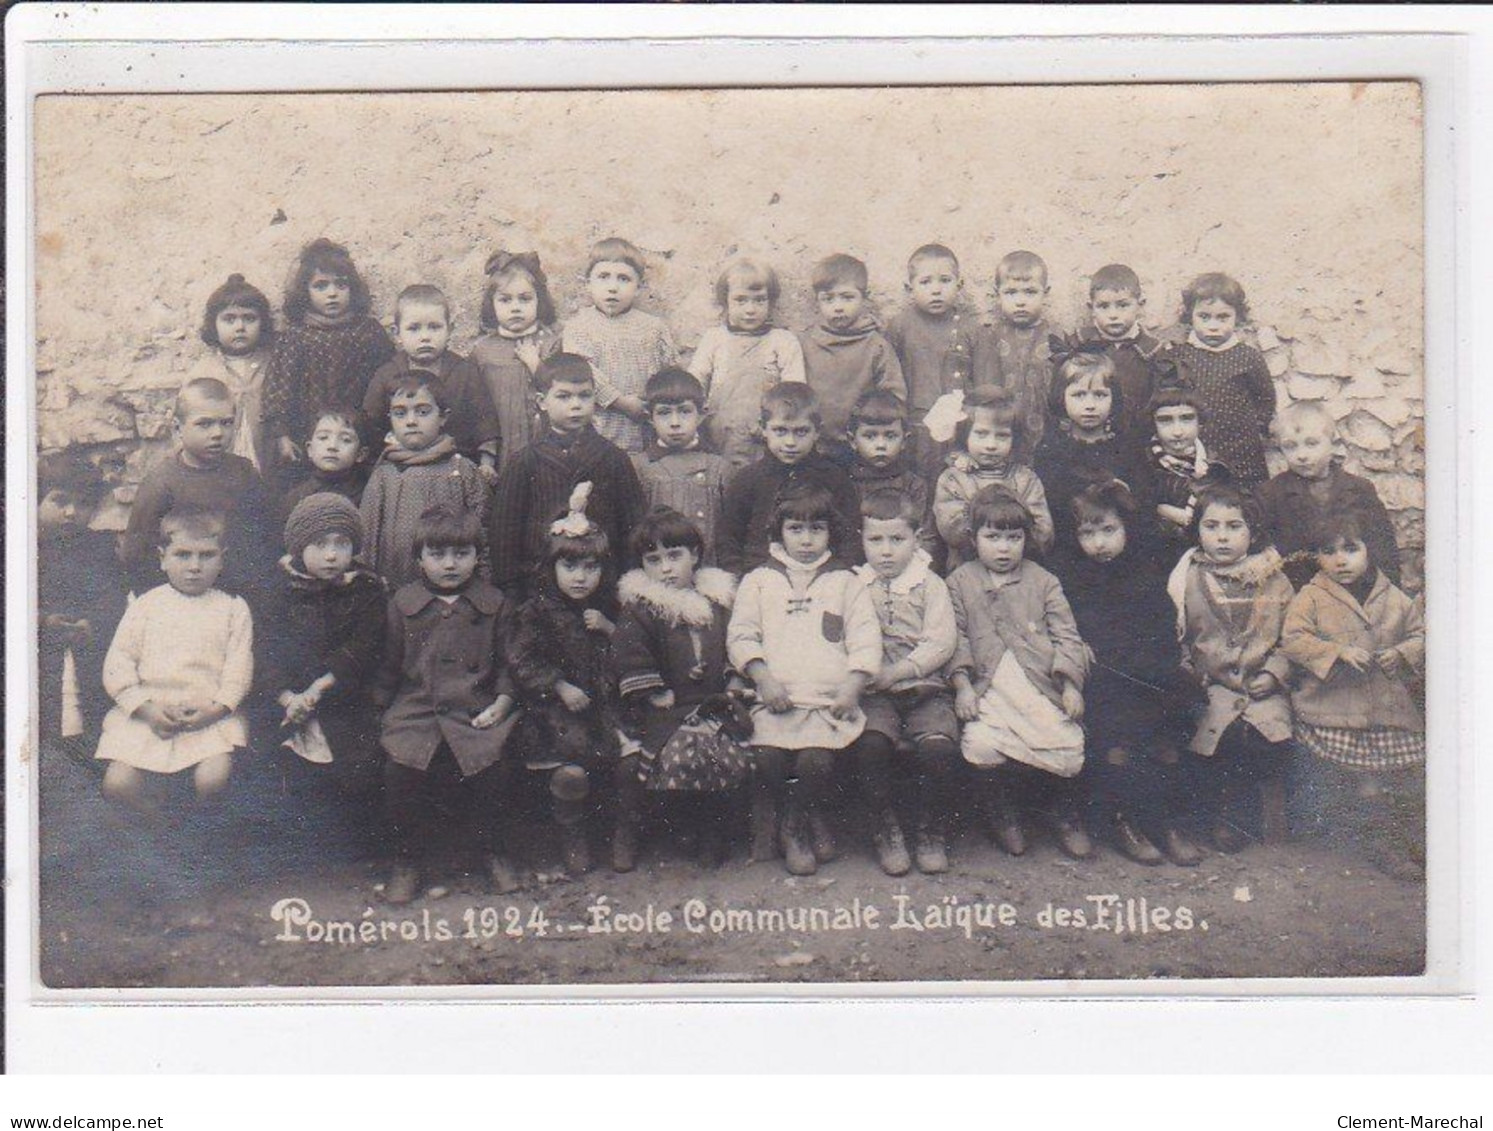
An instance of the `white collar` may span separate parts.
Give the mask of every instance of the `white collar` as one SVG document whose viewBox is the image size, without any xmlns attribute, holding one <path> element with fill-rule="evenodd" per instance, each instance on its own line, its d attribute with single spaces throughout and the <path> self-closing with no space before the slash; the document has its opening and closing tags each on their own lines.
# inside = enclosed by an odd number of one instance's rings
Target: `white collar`
<svg viewBox="0 0 1493 1131">
<path fill-rule="evenodd" d="M 1224 352 L 1239 344 L 1241 340 L 1237 332 L 1233 333 L 1225 342 L 1215 346 L 1203 342 L 1194 329 L 1188 333 L 1188 344 L 1205 352 L 1218 353 Z"/>
<path fill-rule="evenodd" d="M 832 558 L 832 550 L 827 550 L 819 557 L 812 562 L 807 563 L 801 562 L 790 556 L 779 542 L 771 542 L 768 553 L 778 562 L 791 572 L 814 572 L 823 567 Z"/>
<path fill-rule="evenodd" d="M 855 567 L 854 573 L 869 587 L 882 585 L 892 594 L 905 595 L 911 592 L 928 578 L 932 558 L 925 549 L 918 548 L 908 565 L 901 574 L 889 579 L 882 578 L 871 565 L 865 564 Z"/>
</svg>

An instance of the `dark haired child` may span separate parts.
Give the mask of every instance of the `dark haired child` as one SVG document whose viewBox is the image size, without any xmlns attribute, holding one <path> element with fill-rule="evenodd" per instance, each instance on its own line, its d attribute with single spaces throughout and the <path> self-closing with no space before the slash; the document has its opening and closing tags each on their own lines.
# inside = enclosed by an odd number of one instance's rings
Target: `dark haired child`
<svg viewBox="0 0 1493 1131">
<path fill-rule="evenodd" d="M 834 254 L 814 264 L 810 282 L 819 312 L 818 324 L 800 333 L 807 383 L 818 398 L 823 445 L 846 463 L 850 458 L 847 429 L 852 409 L 862 395 L 872 389 L 886 389 L 905 402 L 908 390 L 897 355 L 880 330 L 876 318 L 866 309 L 869 283 L 866 264 L 850 255 Z"/>
<path fill-rule="evenodd" d="M 1155 865 L 1168 858 L 1178 865 L 1196 865 L 1201 856 L 1179 828 L 1182 804 L 1179 761 L 1188 739 L 1188 711 L 1193 699 L 1182 676 L 1175 613 L 1166 591 L 1167 574 L 1175 559 L 1161 558 L 1127 487 L 1115 480 L 1087 486 L 1072 502 L 1076 544 L 1059 548 L 1055 566 L 1081 635 L 1093 655 L 1084 694 L 1088 752 L 1083 773 L 1101 826 L 1121 853 L 1138 864 Z"/>
<path fill-rule="evenodd" d="M 503 754 L 512 725 L 514 697 L 505 662 L 510 605 L 501 593 L 476 575 L 483 528 L 476 515 L 437 505 L 423 513 L 414 532 L 414 550 L 419 566 L 418 579 L 396 590 L 388 604 L 383 658 L 372 685 L 372 701 L 382 709 L 379 744 L 384 754 L 384 802 L 394 846 L 393 866 L 383 894 L 390 904 L 409 904 L 420 892 L 440 794 L 456 790 L 463 803 L 463 833 L 481 853 L 494 890 L 502 895 L 518 889 L 520 881 L 506 850 L 503 824 L 509 781 Z"/>
<path fill-rule="evenodd" d="M 285 493 L 280 500 L 281 510 L 285 517 L 304 499 L 314 494 L 331 493 L 346 497 L 355 507 L 359 505 L 371 470 L 367 464 L 368 447 L 365 441 L 366 426 L 361 413 L 353 409 L 331 408 L 313 412 L 314 423 L 306 439 L 305 453 L 310 475 Z"/>
<path fill-rule="evenodd" d="M 262 404 L 265 376 L 275 335 L 270 305 L 264 293 L 235 273 L 209 295 L 199 337 L 213 352 L 199 359 L 187 377 L 210 377 L 223 381 L 233 395 L 238 413 L 231 452 L 248 460 L 259 470 L 265 466 L 264 438 L 262 434 Z"/>
<path fill-rule="evenodd" d="M 96 742 L 102 718 L 110 705 L 101 681 L 104 653 L 125 610 L 128 588 L 117 554 L 115 535 L 88 528 L 104 486 L 99 475 L 77 452 L 70 450 L 41 456 L 37 466 L 37 533 L 39 737 L 44 741 L 63 741 L 72 752 L 85 756 L 81 745 Z"/>
<path fill-rule="evenodd" d="M 313 409 L 336 405 L 350 408 L 361 405 L 368 385 L 377 369 L 392 357 L 396 350 L 384 328 L 369 315 L 370 299 L 366 285 L 345 248 L 322 237 L 302 248 L 286 291 L 283 308 L 287 324 L 275 343 L 264 384 L 262 432 L 269 457 L 278 470 L 276 479 L 287 486 L 304 473 L 304 453 L 297 438 L 309 433 Z"/>
<path fill-rule="evenodd" d="M 854 458 L 848 469 L 860 503 L 878 491 L 891 490 L 908 499 L 920 516 L 917 526 L 920 545 L 936 560 L 941 559 L 942 548 L 931 518 L 932 486 L 912 457 L 906 404 L 889 391 L 873 389 L 861 397 L 852 410 L 848 429 Z"/>
<path fill-rule="evenodd" d="M 605 533 L 611 546 L 621 547 L 644 512 L 643 493 L 636 471 L 625 452 L 599 434 L 593 424 L 596 407 L 596 384 L 589 361 L 577 355 L 563 352 L 548 356 L 534 373 L 534 384 L 545 423 L 544 432 L 505 466 L 499 478 L 490 515 L 489 535 L 495 580 L 516 597 L 526 592 L 534 571 L 549 562 L 549 529 L 555 515 L 564 511 L 569 497 L 581 481 L 594 485 L 588 505 L 589 519 Z"/>
<path fill-rule="evenodd" d="M 1201 436 L 1210 454 L 1228 467 L 1237 483 L 1252 491 L 1269 478 L 1265 454 L 1276 403 L 1275 387 L 1262 353 L 1242 340 L 1238 330 L 1248 321 L 1249 309 L 1242 286 L 1228 275 L 1213 273 L 1198 276 L 1183 290 L 1180 322 L 1189 329 L 1186 340 L 1171 347 L 1168 354 L 1176 363 L 1180 379 L 1194 387 L 1204 410 Z"/>
<path fill-rule="evenodd" d="M 1424 767 L 1426 752 L 1423 714 L 1408 684 L 1424 671 L 1425 628 L 1420 606 L 1394 585 L 1376 561 L 1366 532 L 1372 527 L 1369 517 L 1349 511 L 1326 515 L 1317 530 L 1319 572 L 1293 598 L 1285 617 L 1280 649 L 1297 668 L 1292 697 L 1296 740 L 1310 757 L 1306 777 L 1323 794 L 1330 821 L 1343 821 L 1356 844 L 1376 846 L 1379 865 L 1392 874 L 1415 879 L 1424 876 Z"/>
<path fill-rule="evenodd" d="M 249 460 L 230 453 L 236 412 L 231 391 L 216 378 L 197 378 L 186 383 L 177 398 L 173 427 L 178 450 L 148 472 L 138 488 L 121 545 L 121 557 L 137 596 L 159 584 L 158 534 L 162 515 L 180 507 L 217 511 L 225 516 L 237 550 L 222 566 L 222 587 L 255 603 L 258 595 L 274 578 L 278 539 L 274 528 L 274 511 L 260 477 Z"/>
<path fill-rule="evenodd" d="M 191 771 L 196 797 L 203 801 L 219 796 L 227 786 L 235 755 L 248 745 L 247 725 L 239 710 L 253 680 L 253 628 L 248 603 L 215 587 L 225 558 L 224 519 L 219 513 L 180 506 L 165 515 L 158 524 L 158 564 L 167 582 L 142 592 L 125 610 L 103 664 L 103 686 L 115 705 L 104 719 L 96 758 L 107 763 L 102 787 L 106 797 L 147 813 L 155 810 L 152 778 Z"/>
<path fill-rule="evenodd" d="M 983 329 L 978 340 L 974 385 L 996 385 L 1012 393 L 1030 452 L 1040 447 L 1051 421 L 1049 390 L 1052 370 L 1050 344 L 1054 329 L 1044 312 L 1050 289 L 1047 266 L 1041 257 L 1029 251 L 1013 251 L 1002 258 L 997 266 L 995 284 L 996 307 L 994 324 Z"/>
<path fill-rule="evenodd" d="M 491 395 L 475 361 L 448 349 L 453 324 L 449 300 L 439 288 L 425 283 L 406 287 L 397 298 L 395 312 L 395 341 L 399 351 L 373 373 L 362 400 L 362 410 L 375 436 L 382 440 L 391 429 L 389 393 L 413 372 L 428 377 L 441 393 L 441 401 L 448 411 L 448 432 L 458 452 L 477 465 L 489 481 L 495 479 L 501 428 Z"/>
<path fill-rule="evenodd" d="M 478 516 L 480 522 L 486 518 L 487 487 L 476 465 L 458 452 L 456 444 L 446 431 L 450 408 L 444 399 L 447 391 L 428 374 L 417 370 L 401 378 L 390 389 L 391 442 L 372 471 L 359 504 L 367 540 L 367 562 L 393 589 L 419 578 L 421 570 L 415 537 L 425 511 L 437 506 Z M 479 557 L 478 573 L 485 579 L 489 571 L 485 547 Z"/>
<path fill-rule="evenodd" d="M 1323 523 L 1329 517 L 1352 513 L 1363 523 L 1363 537 L 1375 565 L 1393 585 L 1400 582 L 1400 556 L 1392 522 L 1372 483 L 1343 469 L 1341 457 L 1335 454 L 1336 424 L 1326 409 L 1316 402 L 1298 402 L 1283 409 L 1275 421 L 1276 437 L 1288 467 L 1259 488 L 1258 495 L 1276 548 L 1285 558 L 1286 575 L 1298 590 L 1312 578 L 1317 564 L 1313 557 Z"/>
<path fill-rule="evenodd" d="M 538 255 L 532 252 L 509 253 L 502 250 L 490 256 L 485 265 L 480 320 L 483 336 L 475 343 L 471 356 L 487 386 L 497 414 L 500 439 L 498 467 L 499 471 L 543 431 L 536 410 L 533 376 L 542 361 L 560 349 L 561 332 L 556 323 L 556 311 Z"/>
<path fill-rule="evenodd" d="M 1074 859 L 1089 856 L 1093 846 L 1080 821 L 1078 776 L 1084 764 L 1083 689 L 1089 670 L 1089 656 L 1058 578 L 1025 557 L 1033 526 L 1030 512 L 1003 488 L 989 485 L 976 494 L 969 510 L 977 557 L 954 570 L 947 582 L 959 632 L 952 670 L 956 714 L 965 725 L 960 744 L 964 759 L 976 769 L 981 803 L 994 839 L 1012 856 L 1027 851 L 1022 811 L 1044 812 L 1063 852 Z"/>
<path fill-rule="evenodd" d="M 623 758 L 619 743 L 621 721 L 613 672 L 610 586 L 603 584 L 612 564 L 608 534 L 585 514 L 593 486 L 583 482 L 572 492 L 566 515 L 550 523 L 546 556 L 537 570 L 532 592 L 518 609 L 506 659 L 524 711 L 517 732 L 527 769 L 546 773 L 553 819 L 561 829 L 564 869 L 574 877 L 591 868 L 586 821 L 594 788 L 610 780 L 616 789 L 612 866 L 618 871 L 629 871 L 635 864 L 642 786 L 634 757 Z"/>
<path fill-rule="evenodd" d="M 1142 443 L 1150 437 L 1151 421 L 1145 412 L 1158 382 L 1156 363 L 1162 352 L 1162 342 L 1147 332 L 1140 322 L 1146 303 L 1139 278 L 1133 269 L 1123 264 L 1108 264 L 1096 271 L 1090 280 L 1088 308 L 1090 324 L 1079 328 L 1072 340 L 1080 345 L 1101 344 L 1115 369 L 1115 383 L 1120 392 L 1122 411 L 1116 414 L 1115 428 L 1121 437 Z"/>
<path fill-rule="evenodd" d="M 761 409 L 762 433 L 767 451 L 761 460 L 735 473 L 726 489 L 718 531 L 717 564 L 739 576 L 771 560 L 770 545 L 776 536 L 775 512 L 780 498 L 804 486 L 818 487 L 830 494 L 839 517 L 831 546 L 837 556 L 853 562 L 859 560 L 858 496 L 849 475 L 838 463 L 818 450 L 819 420 L 817 399 L 808 384 L 784 381 L 764 394 Z"/>
<path fill-rule="evenodd" d="M 974 536 L 969 523 L 969 508 L 974 497 L 987 486 L 1001 486 L 1022 503 L 1033 517 L 1031 553 L 1040 554 L 1052 548 L 1053 523 L 1043 482 L 1025 462 L 1027 447 L 1026 426 L 1014 396 L 1006 389 L 985 385 L 972 390 L 963 403 L 963 416 L 954 429 L 954 449 L 937 481 L 931 508 L 939 537 L 944 545 L 948 572 L 974 557 Z"/>
<path fill-rule="evenodd" d="M 926 513 L 903 494 L 883 489 L 862 500 L 862 537 L 867 563 L 855 570 L 871 595 L 881 628 L 882 661 L 861 702 L 867 727 L 853 749 L 863 793 L 877 821 L 876 846 L 879 863 L 888 875 L 904 875 L 910 865 L 892 798 L 893 765 L 901 743 L 910 746 L 917 779 L 915 859 L 920 872 L 932 874 L 948 871 L 948 822 L 953 806 L 953 779 L 959 760 L 958 724 L 945 672 L 957 644 L 957 624 L 946 584 L 933 572 L 930 556 L 917 542 Z"/>
<path fill-rule="evenodd" d="M 803 350 L 795 334 L 773 325 L 774 310 L 780 296 L 779 278 L 771 266 L 746 257 L 729 263 L 717 280 L 715 294 L 724 322 L 705 330 L 692 356 L 689 368 L 706 389 L 707 434 L 716 450 L 736 469 L 757 461 L 763 452 L 758 418 L 763 394 L 780 381 L 805 381 Z"/>
<path fill-rule="evenodd" d="M 292 509 L 284 528 L 285 557 L 280 560 L 280 589 L 256 625 L 260 646 L 260 684 L 272 692 L 280 743 L 294 755 L 283 762 L 287 787 L 300 801 L 294 814 L 309 842 L 321 848 L 368 847 L 375 829 L 381 766 L 376 754 L 377 727 L 368 687 L 384 651 L 388 593 L 379 577 L 357 563 L 364 532 L 358 507 L 342 494 L 325 492 L 307 496 Z"/>
<path fill-rule="evenodd" d="M 1114 364 L 1106 355 L 1079 351 L 1059 359 L 1049 395 L 1053 424 L 1033 458 L 1033 467 L 1043 484 L 1059 544 L 1073 544 L 1071 501 L 1086 485 L 1115 478 L 1129 486 L 1139 505 L 1149 510 L 1147 479 L 1135 443 L 1117 433 L 1113 422 L 1124 412 L 1124 400 L 1116 385 Z"/>
<path fill-rule="evenodd" d="M 974 386 L 975 354 L 985 344 L 976 319 L 960 306 L 962 283 L 959 262 L 953 251 L 941 244 L 927 244 L 916 249 L 908 259 L 906 289 L 909 301 L 887 323 L 885 334 L 899 360 L 908 389 L 907 404 L 913 431 L 910 445 L 920 468 L 931 477 L 939 473 L 948 445 L 934 442 L 923 427 L 924 419 L 940 397 L 957 391 L 966 392 Z"/>
<path fill-rule="evenodd" d="M 644 390 L 654 437 L 645 451 L 632 456 L 648 508 L 668 507 L 688 517 L 699 529 L 704 540 L 702 561 L 707 564 L 715 562 L 716 530 L 732 466 L 725 456 L 710 449 L 700 436 L 706 393 L 699 380 L 687 370 L 669 366 L 650 378 Z"/>
<path fill-rule="evenodd" d="M 770 859 L 775 824 L 789 873 L 808 876 L 834 854 L 833 841 L 820 808 L 833 771 L 834 751 L 845 749 L 861 735 L 866 722 L 859 700 L 881 663 L 882 645 L 876 610 L 863 583 L 832 550 L 834 528 L 842 522 L 833 496 L 821 487 L 803 486 L 785 494 L 775 506 L 769 562 L 750 571 L 740 584 L 728 631 L 728 653 L 733 667 L 754 683 L 758 702 L 752 709 L 754 760 L 753 859 Z M 781 823 L 774 819 L 782 798 Z"/>
<path fill-rule="evenodd" d="M 1194 521 L 1198 491 L 1212 483 L 1227 481 L 1231 476 L 1227 467 L 1211 458 L 1199 437 L 1203 411 L 1200 399 L 1190 386 L 1165 379 L 1157 387 L 1146 409 L 1152 423 L 1152 435 L 1141 463 L 1143 493 L 1153 501 L 1148 529 L 1157 536 L 1158 548 L 1179 556 L 1195 542 Z"/>
<path fill-rule="evenodd" d="M 1216 848 L 1233 853 L 1243 848 L 1255 824 L 1265 833 L 1282 816 L 1256 804 L 1277 796 L 1291 755 L 1292 715 L 1285 688 L 1290 664 L 1279 647 L 1284 617 L 1294 592 L 1267 537 L 1263 512 L 1254 496 L 1233 483 L 1207 486 L 1198 496 L 1196 526 L 1199 546 L 1179 562 L 1167 583 L 1181 626 L 1184 663 L 1208 698 L 1190 746 L 1199 783 L 1196 792 L 1199 814 L 1211 829 Z"/>
<path fill-rule="evenodd" d="M 727 628 L 736 590 L 735 578 L 723 571 L 702 565 L 705 544 L 699 526 L 675 510 L 656 507 L 632 533 L 632 555 L 642 566 L 625 574 L 618 585 L 622 610 L 614 640 L 614 661 L 625 731 L 641 748 L 637 772 L 649 793 L 667 795 L 672 812 L 694 833 L 701 861 L 711 866 L 724 858 L 727 803 L 732 791 L 745 783 L 749 767 L 747 754 L 736 742 L 729 695 L 730 667 L 726 655 Z M 614 861 L 627 870 L 636 861 L 633 837 L 620 831 L 613 845 Z"/>
<path fill-rule="evenodd" d="M 678 364 L 678 350 L 667 325 L 661 318 L 638 309 L 634 305 L 646 278 L 643 253 L 627 240 L 614 237 L 598 241 L 590 250 L 585 280 L 591 304 L 566 321 L 562 337 L 564 351 L 582 356 L 589 362 L 595 377 L 596 428 L 602 437 L 628 453 L 643 451 L 646 445 L 647 408 L 642 396 L 648 378 L 664 367 Z"/>
</svg>

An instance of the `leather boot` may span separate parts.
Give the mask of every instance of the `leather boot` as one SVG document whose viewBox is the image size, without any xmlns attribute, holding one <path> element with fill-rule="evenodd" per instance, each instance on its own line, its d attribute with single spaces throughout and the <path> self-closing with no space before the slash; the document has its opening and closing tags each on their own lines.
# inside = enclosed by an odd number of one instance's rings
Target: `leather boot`
<svg viewBox="0 0 1493 1131">
<path fill-rule="evenodd" d="M 827 818 L 816 809 L 810 812 L 808 819 L 810 840 L 816 858 L 821 864 L 832 861 L 837 857 L 838 851 L 832 827 Z"/>
<path fill-rule="evenodd" d="M 1027 851 L 1027 840 L 1019 814 L 1005 789 L 1001 788 L 989 798 L 984 806 L 988 834 L 1008 855 L 1021 856 Z"/>
<path fill-rule="evenodd" d="M 879 818 L 877 831 L 873 839 L 880 867 L 889 876 L 901 876 L 907 874 L 912 863 L 907 850 L 903 833 L 895 813 L 888 808 Z"/>
<path fill-rule="evenodd" d="M 1182 832 L 1174 827 L 1168 827 L 1165 831 L 1161 846 L 1167 858 L 1176 866 L 1191 867 L 1197 866 L 1202 861 L 1202 852 Z"/>
<path fill-rule="evenodd" d="M 1115 847 L 1125 857 L 1137 863 L 1148 866 L 1159 866 L 1165 861 L 1161 851 L 1136 827 L 1127 814 L 1121 812 L 1115 816 L 1113 830 Z"/>
<path fill-rule="evenodd" d="M 790 803 L 783 817 L 781 833 L 781 846 L 788 873 L 797 876 L 808 876 L 817 873 L 818 861 L 810 841 L 807 818 L 801 808 Z"/>
</svg>

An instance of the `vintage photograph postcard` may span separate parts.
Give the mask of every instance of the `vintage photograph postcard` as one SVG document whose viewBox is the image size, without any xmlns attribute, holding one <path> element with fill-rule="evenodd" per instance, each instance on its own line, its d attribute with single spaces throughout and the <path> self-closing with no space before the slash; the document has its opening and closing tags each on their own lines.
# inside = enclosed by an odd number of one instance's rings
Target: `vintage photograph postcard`
<svg viewBox="0 0 1493 1131">
<path fill-rule="evenodd" d="M 568 990 L 910 985 L 947 994 L 1023 982 L 1071 994 L 1098 980 L 1185 995 L 1196 980 L 1416 978 L 1426 970 L 1426 680 L 1426 493 L 1422 87 L 1412 80 L 1119 85 L 213 94 L 45 94 L 34 101 L 34 696 L 36 970 L 43 993 L 266 990 Z"/>
</svg>

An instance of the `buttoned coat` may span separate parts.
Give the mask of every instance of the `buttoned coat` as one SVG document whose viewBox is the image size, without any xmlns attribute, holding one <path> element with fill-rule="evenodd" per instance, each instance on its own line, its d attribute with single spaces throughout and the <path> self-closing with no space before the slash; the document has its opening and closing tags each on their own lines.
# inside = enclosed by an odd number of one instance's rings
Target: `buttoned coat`
<svg viewBox="0 0 1493 1131">
<path fill-rule="evenodd" d="M 464 776 L 469 777 L 493 765 L 500 757 L 508 728 L 502 725 L 484 730 L 471 725 L 473 717 L 491 705 L 500 694 L 513 692 L 503 661 L 510 614 L 509 604 L 499 589 L 475 580 L 450 603 L 419 582 L 400 587 L 389 603 L 384 660 L 372 686 L 374 702 L 383 708 L 381 745 L 395 762 L 421 771 L 428 768 L 442 741 L 449 745 Z"/>
<path fill-rule="evenodd" d="M 1280 648 L 1296 667 L 1292 704 L 1298 719 L 1313 726 L 1353 729 L 1389 727 L 1415 731 L 1423 730 L 1423 716 L 1403 681 L 1386 675 L 1372 662 L 1362 673 L 1341 660 L 1343 649 L 1356 646 L 1372 654 L 1391 649 L 1399 654 L 1409 673 L 1419 674 L 1424 667 L 1425 627 L 1418 605 L 1379 571 L 1367 599 L 1362 604 L 1345 588 L 1320 571 L 1295 597 L 1287 610 Z"/>
</svg>

